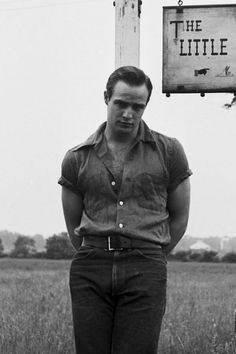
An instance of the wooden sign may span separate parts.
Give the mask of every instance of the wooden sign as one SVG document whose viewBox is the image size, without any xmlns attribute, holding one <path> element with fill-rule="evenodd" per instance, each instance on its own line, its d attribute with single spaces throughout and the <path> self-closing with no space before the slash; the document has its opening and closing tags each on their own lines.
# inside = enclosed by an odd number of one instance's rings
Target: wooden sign
<svg viewBox="0 0 236 354">
<path fill-rule="evenodd" d="M 203 6 L 191 6 L 163 7 L 163 85 L 162 89 L 163 93 L 195 93 L 218 92 L 236 92 L 236 5 L 208 5 Z"/>
</svg>

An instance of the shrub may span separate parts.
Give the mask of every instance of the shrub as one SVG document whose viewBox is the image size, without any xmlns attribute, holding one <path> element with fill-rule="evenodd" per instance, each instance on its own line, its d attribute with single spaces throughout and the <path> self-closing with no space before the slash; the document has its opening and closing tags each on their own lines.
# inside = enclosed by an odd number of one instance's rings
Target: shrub
<svg viewBox="0 0 236 354">
<path fill-rule="evenodd" d="M 190 251 L 180 251 L 176 252 L 173 256 L 175 260 L 184 261 L 184 262 L 189 261 Z"/>
<path fill-rule="evenodd" d="M 223 262 L 234 263 L 236 263 L 236 253 L 234 252 L 230 252 L 226 254 L 221 258 L 222 263 Z"/>
</svg>

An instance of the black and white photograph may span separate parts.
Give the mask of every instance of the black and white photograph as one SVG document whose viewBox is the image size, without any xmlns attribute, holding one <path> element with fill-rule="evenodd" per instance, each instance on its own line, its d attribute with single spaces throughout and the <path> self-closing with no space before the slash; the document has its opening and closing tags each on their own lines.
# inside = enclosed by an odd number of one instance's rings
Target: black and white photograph
<svg viewBox="0 0 236 354">
<path fill-rule="evenodd" d="M 236 2 L 222 0 L 14 0 L 0 0 L 0 295 L 0 354 L 236 354 L 236 163 Z"/>
</svg>

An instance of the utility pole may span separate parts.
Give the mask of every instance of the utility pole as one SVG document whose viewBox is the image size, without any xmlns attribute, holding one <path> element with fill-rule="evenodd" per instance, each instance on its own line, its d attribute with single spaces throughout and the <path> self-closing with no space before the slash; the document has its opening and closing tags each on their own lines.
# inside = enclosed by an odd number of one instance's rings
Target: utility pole
<svg viewBox="0 0 236 354">
<path fill-rule="evenodd" d="M 139 67 L 140 61 L 140 20 L 141 8 L 142 0 L 116 0 L 112 3 L 115 7 L 115 67 L 117 68 L 124 65 L 130 65 L 134 66 Z"/>
</svg>

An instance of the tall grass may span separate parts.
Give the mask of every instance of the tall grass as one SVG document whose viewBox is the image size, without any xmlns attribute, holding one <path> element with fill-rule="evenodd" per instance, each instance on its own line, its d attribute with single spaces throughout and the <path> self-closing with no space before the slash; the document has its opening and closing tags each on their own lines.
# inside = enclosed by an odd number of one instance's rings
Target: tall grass
<svg viewBox="0 0 236 354">
<path fill-rule="evenodd" d="M 1 268 L 0 277 L 0 321 L 1 325 L 0 334 L 0 350 L 1 354 L 50 354 L 58 353 L 65 354 L 73 353 L 72 326 L 70 310 L 70 304 L 67 275 L 68 273 L 68 262 L 63 261 L 59 262 L 28 260 L 9 261 L 5 260 L 0 263 Z"/>
<path fill-rule="evenodd" d="M 0 354 L 74 354 L 71 312 L 68 282 L 69 261 L 29 260 L 15 260 L 1 259 L 0 267 Z M 170 262 L 168 266 L 169 272 L 167 306 L 162 328 L 159 347 L 159 354 L 236 354 L 236 335 L 234 331 L 234 310 L 236 306 L 236 279 L 235 275 L 236 265 L 224 264 L 180 263 Z"/>
<path fill-rule="evenodd" d="M 195 263 L 180 263 L 170 262 L 169 267 L 168 295 L 166 313 L 163 323 L 159 349 L 160 353 L 167 354 L 185 353 L 188 354 L 208 354 L 213 353 L 236 354 L 236 333 L 234 333 L 234 310 L 236 307 L 236 276 L 235 278 L 236 265 L 226 264 L 225 265 L 208 263 L 203 264 Z"/>
</svg>

